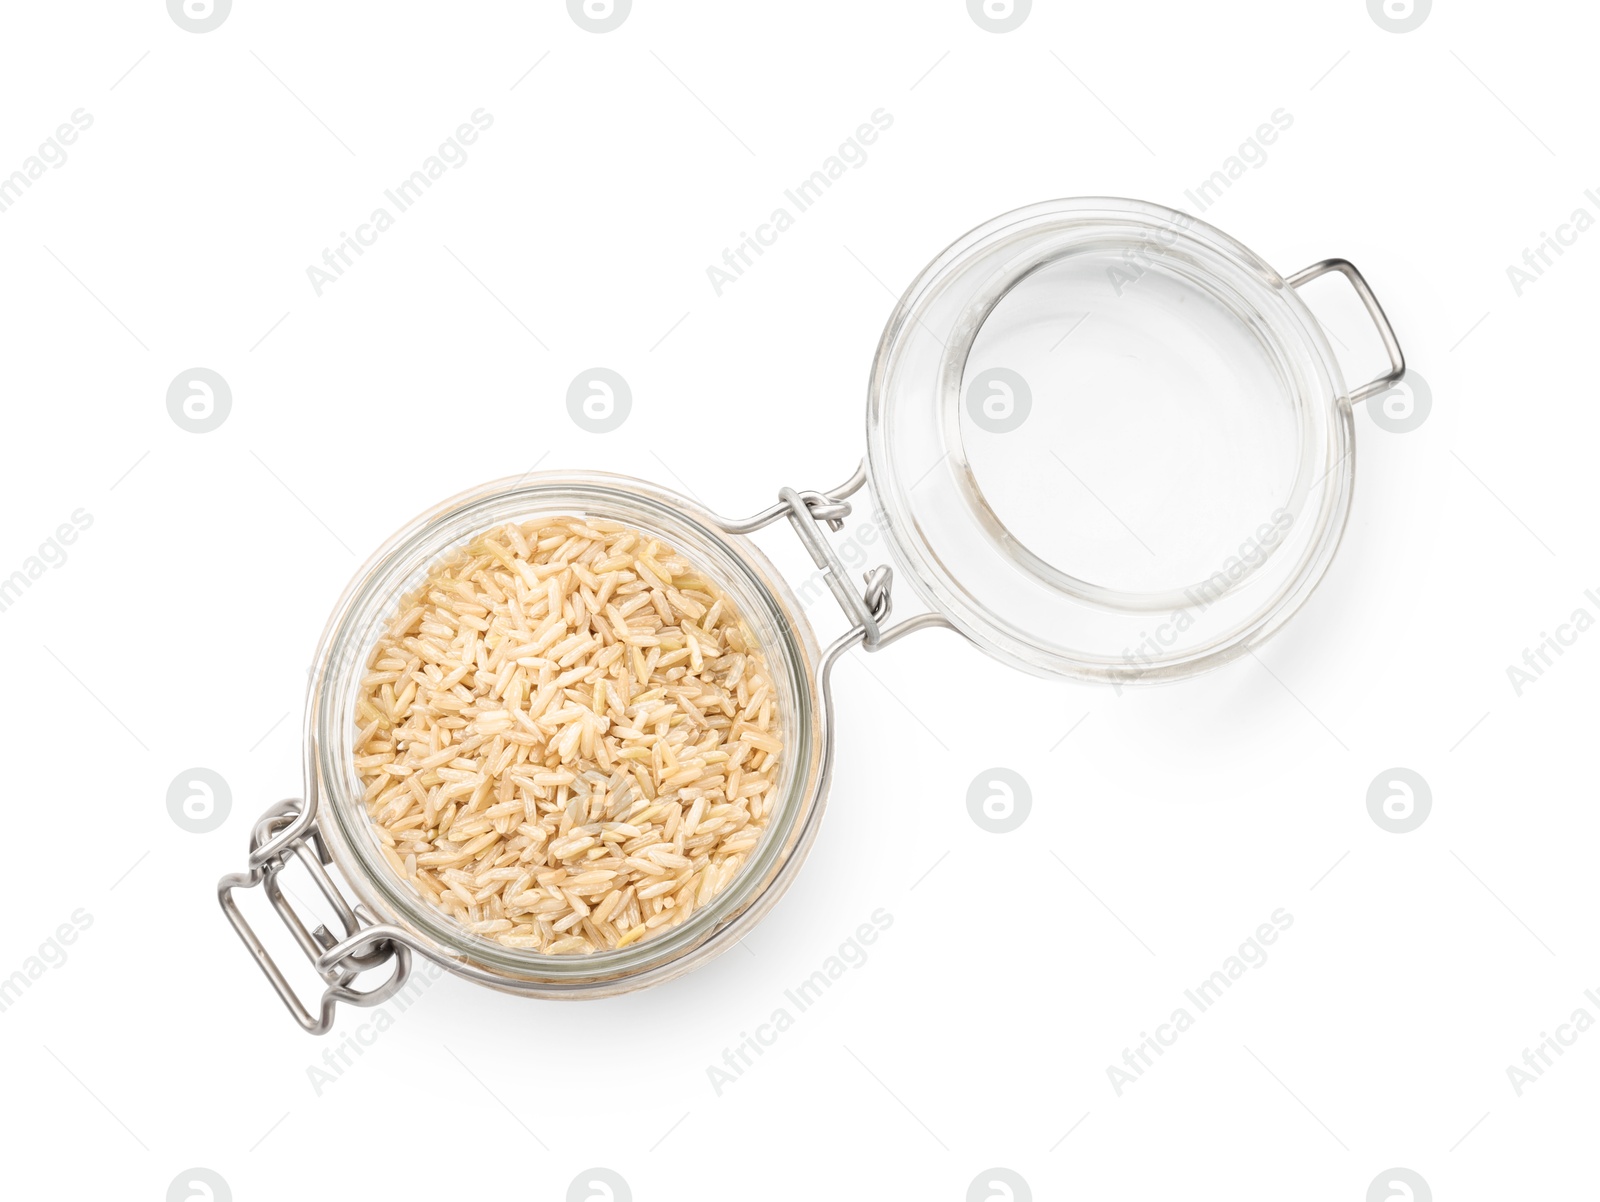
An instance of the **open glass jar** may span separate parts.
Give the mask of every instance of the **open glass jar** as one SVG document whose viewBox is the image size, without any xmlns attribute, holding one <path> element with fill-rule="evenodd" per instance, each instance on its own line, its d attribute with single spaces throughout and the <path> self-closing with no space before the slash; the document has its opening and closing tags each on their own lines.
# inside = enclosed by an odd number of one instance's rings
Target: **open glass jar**
<svg viewBox="0 0 1600 1202">
<path fill-rule="evenodd" d="M 1336 259 L 1284 278 L 1246 248 L 1188 215 L 1139 201 L 1089 199 L 1042 203 L 994 219 L 950 245 L 911 285 L 888 322 L 871 373 L 866 461 L 843 486 L 824 492 L 781 489 L 776 504 L 750 518 L 729 520 L 647 482 L 597 473 L 534 473 L 453 497 L 400 530 L 363 566 L 336 607 L 317 652 L 306 705 L 304 798 L 276 804 L 254 828 L 248 869 L 218 883 L 222 908 L 300 1025 L 316 1034 L 330 1029 L 337 1002 L 374 1006 L 402 987 L 417 954 L 494 989 L 540 997 L 603 996 L 656 984 L 690 970 L 738 941 L 780 898 L 816 837 L 832 771 L 831 668 L 853 646 L 875 651 L 922 627 L 950 626 L 1002 661 L 1038 674 L 1121 684 L 1177 679 L 1228 661 L 1267 639 L 1305 600 L 1324 575 L 1345 526 L 1354 480 L 1352 405 L 1398 382 L 1405 362 L 1384 314 L 1358 271 Z M 769 824 L 732 883 L 686 920 L 645 941 L 583 955 L 549 955 L 481 937 L 423 899 L 385 860 L 363 802 L 354 746 L 357 690 L 386 621 L 446 554 L 490 527 L 556 516 L 619 522 L 669 543 L 730 596 L 768 661 L 785 748 Z M 1374 320 L 1391 361 L 1388 374 L 1350 391 L 1321 327 L 1294 289 L 1328 270 L 1346 275 Z M 893 567 L 879 566 L 853 585 L 828 537 L 851 511 L 850 497 L 869 483 L 897 563 L 931 610 L 889 626 Z M 851 624 L 845 634 L 821 651 L 798 599 L 746 535 L 785 520 L 801 540 Z M 238 908 L 232 893 L 258 884 L 327 985 L 315 1014 L 301 1002 Z M 276 878 L 295 859 L 308 868 L 343 930 L 308 929 Z M 393 961 L 382 985 L 359 990 L 356 977 Z M 324 866 L 334 863 L 358 900 L 349 902 Z"/>
</svg>

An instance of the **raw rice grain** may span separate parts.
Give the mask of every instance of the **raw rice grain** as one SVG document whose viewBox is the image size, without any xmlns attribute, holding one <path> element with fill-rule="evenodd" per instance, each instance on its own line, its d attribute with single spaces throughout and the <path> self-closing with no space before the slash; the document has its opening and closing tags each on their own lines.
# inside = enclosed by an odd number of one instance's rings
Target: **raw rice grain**
<svg viewBox="0 0 1600 1202">
<path fill-rule="evenodd" d="M 356 706 L 355 762 L 369 816 L 387 861 L 423 898 L 481 936 L 510 947 L 557 955 L 590 953 L 652 938 L 688 919 L 732 882 L 771 820 L 783 748 L 774 690 L 764 658 L 731 599 L 670 546 L 615 522 L 562 517 L 497 528 L 479 535 L 435 566 L 419 589 L 403 601 L 369 657 Z"/>
</svg>

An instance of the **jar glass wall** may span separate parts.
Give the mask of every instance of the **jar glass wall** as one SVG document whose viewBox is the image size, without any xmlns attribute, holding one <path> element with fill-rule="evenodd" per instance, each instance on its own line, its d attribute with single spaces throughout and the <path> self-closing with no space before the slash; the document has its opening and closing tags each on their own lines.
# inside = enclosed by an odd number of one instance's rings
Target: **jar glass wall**
<svg viewBox="0 0 1600 1202">
<path fill-rule="evenodd" d="M 691 502 L 646 482 L 600 473 L 535 473 L 495 483 L 451 499 L 407 525 L 371 558 L 347 590 L 325 632 L 307 701 L 306 786 L 317 807 L 318 826 L 333 858 L 362 902 L 377 915 L 414 935 L 420 950 L 452 970 L 500 989 L 539 996 L 612 994 L 670 979 L 726 949 L 777 901 L 814 839 L 825 798 L 828 734 L 818 679 L 819 650 L 798 602 L 775 570 L 749 540 L 722 532 L 717 519 Z M 510 947 L 473 933 L 423 898 L 384 858 L 366 810 L 355 766 L 356 700 L 372 649 L 401 604 L 445 555 L 496 525 L 560 516 L 609 519 L 658 537 L 693 563 L 730 596 L 765 657 L 777 696 L 784 749 L 774 810 L 763 837 L 729 886 L 683 923 L 625 948 L 575 955 L 553 955 Z"/>
</svg>

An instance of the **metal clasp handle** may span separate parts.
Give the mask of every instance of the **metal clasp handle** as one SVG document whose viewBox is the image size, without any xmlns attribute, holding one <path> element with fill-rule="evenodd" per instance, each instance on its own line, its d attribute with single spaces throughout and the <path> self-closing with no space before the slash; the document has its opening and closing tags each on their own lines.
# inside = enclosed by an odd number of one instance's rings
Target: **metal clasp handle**
<svg viewBox="0 0 1600 1202">
<path fill-rule="evenodd" d="M 888 617 L 891 607 L 892 569 L 884 565 L 866 575 L 866 594 L 857 594 L 848 582 L 847 570 L 817 525 L 824 522 L 834 533 L 842 529 L 844 520 L 853 510 L 848 498 L 864 486 L 866 479 L 864 460 L 849 480 L 828 492 L 800 491 L 786 487 L 780 489 L 778 503 L 747 519 L 716 519 L 725 531 L 744 535 L 786 517 L 851 623 L 850 641 L 860 640 L 868 649 L 877 647 L 882 639 L 881 622 Z"/>
<path fill-rule="evenodd" d="M 864 574 L 865 593 L 857 594 L 849 583 L 848 572 L 832 545 L 817 526 L 823 522 L 836 533 L 853 510 L 848 498 L 863 488 L 867 480 L 866 464 L 863 460 L 845 483 L 825 492 L 780 488 L 778 503 L 747 519 L 715 518 L 718 525 L 728 533 L 747 534 L 787 517 L 852 626 L 823 657 L 829 666 L 836 655 L 859 641 L 865 650 L 875 651 L 916 630 L 937 627 L 955 628 L 941 613 L 926 613 L 887 629 L 883 625 L 891 613 L 893 569 L 884 564 Z"/>
<path fill-rule="evenodd" d="M 285 800 L 270 808 L 253 829 L 250 870 L 223 877 L 218 884 L 218 902 L 239 936 L 300 1026 L 312 1035 L 330 1031 L 338 1001 L 368 1008 L 387 1000 L 405 985 L 411 969 L 411 953 L 402 930 L 377 923 L 363 907 L 349 904 L 323 865 L 330 859 L 315 826 L 299 800 Z M 322 993 L 318 1013 L 313 1015 L 298 996 L 231 896 L 235 890 L 252 888 L 262 884 L 269 901 L 328 988 Z M 339 940 L 322 924 L 310 930 L 288 902 L 276 877 L 297 857 L 335 911 L 344 935 Z M 350 984 L 359 973 L 380 966 L 392 958 L 396 967 L 388 980 L 370 990 L 353 989 Z"/>
<path fill-rule="evenodd" d="M 1394 331 L 1381 305 L 1365 279 L 1353 264 L 1343 259 L 1326 259 L 1286 278 L 1286 282 L 1294 289 L 1331 271 L 1337 271 L 1348 279 L 1378 330 L 1390 362 L 1390 372 L 1353 391 L 1349 396 L 1353 405 L 1390 388 L 1402 378 L 1406 369 L 1404 355 Z"/>
</svg>

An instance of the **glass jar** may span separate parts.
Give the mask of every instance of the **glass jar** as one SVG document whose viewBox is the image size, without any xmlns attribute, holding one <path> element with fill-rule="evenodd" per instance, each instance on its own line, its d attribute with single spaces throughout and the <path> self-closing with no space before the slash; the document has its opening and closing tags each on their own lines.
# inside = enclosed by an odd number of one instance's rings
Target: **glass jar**
<svg viewBox="0 0 1600 1202">
<path fill-rule="evenodd" d="M 254 829 L 248 870 L 219 882 L 220 904 L 297 1021 L 314 1034 L 329 1030 L 337 1002 L 374 1006 L 403 986 L 416 954 L 493 989 L 546 998 L 604 996 L 660 983 L 696 967 L 739 940 L 782 896 L 816 837 L 832 774 L 831 667 L 852 646 L 875 651 L 918 629 L 949 626 L 1001 661 L 1043 675 L 1122 684 L 1175 679 L 1218 665 L 1256 646 L 1280 627 L 1320 582 L 1343 531 L 1354 481 L 1351 405 L 1396 383 L 1405 369 L 1398 342 L 1364 279 L 1344 260 L 1328 260 L 1287 278 L 1228 236 L 1184 214 L 1138 201 L 1089 199 L 1043 203 L 999 217 L 957 240 L 916 279 L 889 319 L 873 366 L 867 412 L 867 460 L 845 484 L 823 493 L 780 489 L 777 503 L 748 519 L 728 520 L 652 483 L 596 472 L 545 472 L 493 483 L 446 501 L 401 529 L 363 566 L 336 606 L 318 649 L 308 691 L 304 733 L 304 797 L 273 806 Z M 353 748 L 358 687 L 385 623 L 446 553 L 496 525 L 558 515 L 618 521 L 670 544 L 727 591 L 764 653 L 775 686 L 785 749 L 774 811 L 761 840 L 729 887 L 679 925 L 624 948 L 579 955 L 548 955 L 479 936 L 424 900 L 385 860 L 363 803 Z M 1366 306 L 1390 355 L 1390 373 L 1350 392 L 1322 329 L 1294 289 L 1328 270 L 1344 273 Z M 849 498 L 869 482 L 897 562 L 931 610 L 889 627 L 893 567 L 879 566 L 854 585 L 827 536 L 852 511 Z M 782 520 L 797 534 L 850 622 L 845 634 L 821 651 L 795 594 L 746 535 Z M 259 885 L 327 986 L 315 1014 L 301 1002 L 238 908 L 233 892 Z M 276 879 L 295 860 L 307 867 L 343 930 L 308 929 Z M 393 963 L 382 985 L 357 989 L 358 976 Z M 324 866 L 335 864 L 357 900 L 349 902 Z M 1132 421 L 1133 444 L 1110 428 Z"/>
</svg>

